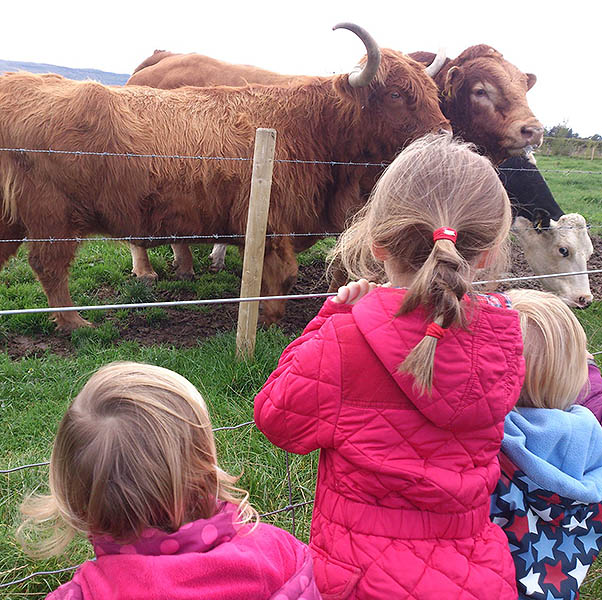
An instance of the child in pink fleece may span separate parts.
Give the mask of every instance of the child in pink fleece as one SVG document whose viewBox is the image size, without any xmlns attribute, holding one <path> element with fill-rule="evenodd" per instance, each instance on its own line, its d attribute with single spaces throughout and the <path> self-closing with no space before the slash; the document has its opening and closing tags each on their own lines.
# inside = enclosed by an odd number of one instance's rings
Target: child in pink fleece
<svg viewBox="0 0 602 600">
<path fill-rule="evenodd" d="M 511 215 L 507 196 L 490 162 L 450 136 L 428 136 L 409 145 L 386 170 L 367 205 L 339 240 L 339 256 L 352 277 L 367 276 L 382 281 L 382 267 L 392 287 L 377 287 L 362 279 L 342 287 L 333 301 L 329 298 L 301 336 L 286 348 L 276 368 L 255 400 L 255 421 L 271 442 L 289 451 L 304 454 L 320 448 L 320 452 L 310 544 L 318 586 L 325 599 L 406 600 L 516 600 L 517 594 L 512 560 L 504 532 L 489 520 L 490 495 L 499 480 L 499 454 L 505 417 L 518 398 L 523 378 L 522 339 L 518 316 L 504 295 L 477 294 L 471 283 L 477 269 L 497 263 L 509 232 Z"/>
<path fill-rule="evenodd" d="M 74 400 L 59 425 L 50 463 L 50 496 L 28 498 L 21 509 L 26 519 L 17 532 L 22 544 L 34 556 L 48 556 L 61 553 L 76 531 L 87 534 L 97 557 L 80 565 L 73 579 L 47 596 L 48 600 L 189 600 L 200 598 L 207 600 L 321 599 L 313 577 L 312 561 L 307 547 L 285 531 L 260 522 L 245 493 L 234 487 L 236 480 L 218 467 L 214 438 L 205 402 L 192 383 L 171 370 L 145 364 L 125 362 L 109 364 L 95 373 Z M 50 523 L 49 535 L 32 538 L 31 533 Z"/>
</svg>

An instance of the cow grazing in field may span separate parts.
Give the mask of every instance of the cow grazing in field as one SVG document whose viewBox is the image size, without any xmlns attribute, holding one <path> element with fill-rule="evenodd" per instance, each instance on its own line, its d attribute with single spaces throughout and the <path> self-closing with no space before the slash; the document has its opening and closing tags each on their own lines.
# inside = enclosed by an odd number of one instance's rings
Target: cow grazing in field
<svg viewBox="0 0 602 600">
<path fill-rule="evenodd" d="M 581 214 L 565 214 L 554 220 L 549 218 L 543 221 L 539 227 L 533 227 L 532 221 L 524 217 L 516 217 L 512 229 L 530 259 L 529 263 L 536 274 L 578 272 L 587 270 L 587 261 L 593 252 L 593 246 L 587 230 L 587 223 Z M 587 274 L 541 279 L 542 285 L 559 296 L 571 307 L 584 308 L 590 305 L 593 299 Z"/>
<path fill-rule="evenodd" d="M 417 52 L 409 55 L 428 66 L 429 73 L 439 85 L 441 109 L 450 120 L 455 133 L 476 144 L 496 162 L 506 159 L 500 166 L 500 177 L 511 199 L 515 217 L 525 218 L 539 227 L 528 229 L 520 219 L 515 222 L 515 232 L 530 266 L 537 275 L 586 270 L 586 262 L 591 253 L 591 242 L 586 230 L 580 228 L 572 234 L 557 225 L 563 214 L 540 172 L 525 156 L 525 151 L 541 144 L 543 129 L 528 107 L 526 93 L 536 82 L 535 74 L 522 74 L 514 65 L 507 62 L 499 52 L 487 45 L 478 45 L 466 49 L 455 59 L 442 59 L 440 54 Z M 169 88 L 186 84 L 204 86 L 216 84 L 240 85 L 248 81 L 263 83 L 276 82 L 286 85 L 303 76 L 283 75 L 248 65 L 235 65 L 197 54 L 179 54 L 157 51 L 137 68 L 128 83 Z M 572 306 L 586 307 L 592 299 L 587 275 L 540 280 L 544 287 L 560 295 Z M 186 244 L 173 244 L 177 275 L 186 279 L 193 276 L 192 256 Z M 149 278 L 157 278 L 144 248 L 132 247 L 134 272 Z M 227 245 L 215 243 L 211 256 L 211 271 L 223 269 Z M 532 231 L 545 231 L 545 235 L 532 235 Z M 366 193 L 370 191 L 371 182 L 369 178 Z M 541 229 L 541 223 L 547 223 L 547 229 Z M 335 282 L 331 288 L 335 290 L 340 282 Z M 580 220 L 572 216 L 570 222 Z"/>
<path fill-rule="evenodd" d="M 52 149 L 56 152 L 0 151 L 0 238 L 75 238 L 97 233 L 113 236 L 140 236 L 241 234 L 245 231 L 251 176 L 251 160 L 215 161 L 171 159 L 175 154 L 251 158 L 256 127 L 272 127 L 278 132 L 277 159 L 291 160 L 311 157 L 323 163 L 309 165 L 292 162 L 275 163 L 267 232 L 325 232 L 342 227 L 347 215 L 357 209 L 363 169 L 327 162 L 343 159 L 354 162 L 389 162 L 405 143 L 428 132 L 450 128 L 439 107 L 436 87 L 422 65 L 393 50 L 381 49 L 363 29 L 353 24 L 338 25 L 357 33 L 367 47 L 367 56 L 350 74 L 312 78 L 309 82 L 286 86 L 263 86 L 161 89 L 138 86 L 108 87 L 91 81 L 75 82 L 56 75 L 8 74 L 0 77 L 0 148 Z M 72 305 L 67 274 L 77 248 L 77 241 L 30 243 L 29 262 L 43 286 L 51 307 Z M 288 293 L 298 273 L 295 253 L 302 245 L 285 236 L 267 241 L 261 294 L 278 295 Z M 58 327 L 69 330 L 88 323 L 75 312 L 66 312 L 55 314 Z M 284 301 L 269 301 L 263 305 L 263 319 L 268 324 L 283 316 Z M 17 249 L 20 242 L 0 243 L 0 267 Z M 89 152 L 139 154 L 145 157 L 95 156 Z M 304 240 L 307 248 L 315 240 Z"/>
<path fill-rule="evenodd" d="M 541 144 L 544 129 L 527 106 L 526 93 L 536 82 L 534 74 L 524 74 L 494 49 L 486 45 L 478 45 L 466 49 L 455 60 L 446 59 L 439 54 L 424 52 L 411 53 L 411 57 L 427 66 L 428 72 L 438 85 L 442 110 L 451 123 L 454 133 L 476 144 L 496 163 L 514 155 L 524 154 L 526 148 L 535 147 Z M 191 85 L 203 86 L 221 84 L 237 86 L 244 82 L 267 83 L 276 82 L 286 85 L 294 81 L 308 79 L 304 76 L 278 74 L 254 66 L 231 64 L 198 54 L 178 54 L 158 50 L 137 67 L 128 83 L 163 88 Z M 190 278 L 194 276 L 191 252 L 186 244 L 173 244 L 175 273 L 182 278 Z M 132 246 L 133 273 L 142 278 L 156 279 L 157 275 L 153 269 L 144 248 Z M 372 167 L 367 169 L 361 185 L 362 196 L 366 199 L 380 173 L 380 169 Z M 212 271 L 223 269 L 226 248 L 222 245 L 215 245 L 212 254 Z"/>
<path fill-rule="evenodd" d="M 545 180 L 533 162 L 524 157 L 514 157 L 503 162 L 499 167 L 500 177 L 510 197 L 514 215 L 513 230 L 524 251 L 528 263 L 537 275 L 572 272 L 582 272 L 587 270 L 587 261 L 594 250 L 587 229 L 585 219 L 580 214 L 565 214 L 555 200 Z M 583 275 L 547 278 L 541 280 L 542 285 L 548 290 L 557 294 L 571 307 L 584 308 L 591 304 L 593 297 L 591 293 L 588 275 Z"/>
<path fill-rule="evenodd" d="M 579 214 L 565 217 L 535 164 L 526 157 L 534 147 L 540 146 L 543 139 L 543 127 L 533 115 L 526 101 L 526 93 L 536 82 L 536 75 L 522 73 L 513 65 L 504 60 L 501 54 L 486 44 L 467 48 L 455 59 L 446 61 L 435 77 L 440 93 L 440 101 L 442 110 L 451 123 L 455 134 L 476 144 L 495 162 L 505 161 L 500 166 L 500 177 L 509 194 L 515 214 L 515 232 L 530 266 L 537 275 L 586 270 L 586 262 L 592 251 L 591 241 L 585 228 L 581 226 L 583 219 Z M 586 307 L 592 299 L 587 275 L 558 278 L 541 279 L 542 286 L 562 297 L 570 306 Z M 428 65 L 435 55 L 426 51 L 409 54 L 418 61 Z M 532 234 L 545 230 L 529 228 L 528 223 L 534 220 L 540 223 L 542 218 L 548 226 L 544 235 Z M 567 227 L 568 222 L 577 224 L 577 229 L 571 234 Z M 561 220 L 565 225 L 559 229 Z"/>
</svg>

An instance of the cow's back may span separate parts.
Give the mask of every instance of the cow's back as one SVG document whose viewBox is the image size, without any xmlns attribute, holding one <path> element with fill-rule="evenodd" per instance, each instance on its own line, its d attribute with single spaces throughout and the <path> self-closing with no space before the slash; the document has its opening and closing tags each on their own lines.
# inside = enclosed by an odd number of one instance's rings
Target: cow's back
<svg viewBox="0 0 602 600">
<path fill-rule="evenodd" d="M 257 83 L 265 85 L 287 85 L 291 83 L 302 81 L 310 81 L 309 77 L 280 74 L 250 65 L 236 65 L 224 62 L 207 56 L 194 53 L 186 54 L 177 54 L 161 51 L 154 61 L 155 55 L 145 60 L 133 73 L 126 85 L 141 85 L 165 89 L 173 89 L 184 86 L 192 86 L 203 87 L 224 85 L 237 87 L 252 83 Z"/>
</svg>

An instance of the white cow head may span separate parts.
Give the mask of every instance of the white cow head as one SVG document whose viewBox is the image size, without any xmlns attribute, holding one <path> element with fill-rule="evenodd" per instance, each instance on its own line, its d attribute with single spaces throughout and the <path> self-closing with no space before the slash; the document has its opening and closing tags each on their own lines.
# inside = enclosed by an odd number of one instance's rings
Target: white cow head
<svg viewBox="0 0 602 600">
<path fill-rule="evenodd" d="M 523 217 L 517 217 L 514 222 L 512 228 L 520 243 L 528 263 L 536 275 L 582 271 L 587 270 L 587 261 L 593 252 L 593 248 L 584 217 L 579 214 L 564 214 L 557 221 L 551 220 L 542 227 Z M 585 274 L 563 277 L 545 278 L 540 281 L 544 287 L 559 296 L 571 307 L 585 308 L 591 304 L 593 297 L 591 293 L 588 276 Z"/>
</svg>

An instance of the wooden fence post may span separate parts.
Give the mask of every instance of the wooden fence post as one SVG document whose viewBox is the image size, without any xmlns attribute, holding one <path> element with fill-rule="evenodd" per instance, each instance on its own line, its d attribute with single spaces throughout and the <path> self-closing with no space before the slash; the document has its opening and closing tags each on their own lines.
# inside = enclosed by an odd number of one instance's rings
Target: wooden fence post
<svg viewBox="0 0 602 600">
<path fill-rule="evenodd" d="M 272 129 L 258 128 L 256 132 L 251 186 L 248 213 L 240 297 L 254 297 L 260 295 L 265 247 L 265 243 L 275 148 L 276 131 Z M 239 307 L 236 346 L 236 354 L 238 358 L 247 359 L 252 357 L 254 353 L 258 318 L 259 302 L 240 302 Z"/>
</svg>

